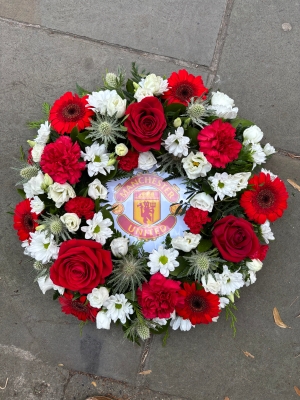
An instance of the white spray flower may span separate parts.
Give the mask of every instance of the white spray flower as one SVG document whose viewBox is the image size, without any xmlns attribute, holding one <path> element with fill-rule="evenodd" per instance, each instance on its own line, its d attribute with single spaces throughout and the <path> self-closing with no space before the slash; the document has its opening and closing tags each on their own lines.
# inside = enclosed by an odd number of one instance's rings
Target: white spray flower
<svg viewBox="0 0 300 400">
<path fill-rule="evenodd" d="M 27 182 L 23 185 L 24 191 L 26 195 L 26 198 L 30 199 L 34 197 L 36 195 L 45 193 L 43 192 L 45 191 L 41 188 L 42 182 L 43 184 L 44 176 L 43 174 L 40 170 L 37 175 L 34 177 L 33 177 Z"/>
<path fill-rule="evenodd" d="M 87 167 L 88 171 L 88 174 L 90 177 L 98 174 L 99 173 L 105 175 L 116 168 L 112 165 L 109 165 L 109 155 L 106 151 L 106 148 L 104 144 L 101 145 L 97 143 L 93 143 L 92 145 L 85 148 L 86 154 L 82 150 L 81 155 L 85 161 L 88 161 Z"/>
<path fill-rule="evenodd" d="M 130 319 L 130 314 L 133 314 L 134 311 L 132 306 L 130 302 L 126 299 L 124 294 L 117 294 L 109 297 L 104 303 L 104 307 L 108 308 L 107 309 L 107 317 L 109 317 L 115 322 L 119 319 L 123 325 L 125 323 L 127 318 Z"/>
<path fill-rule="evenodd" d="M 150 260 L 147 264 L 150 269 L 150 274 L 154 274 L 159 271 L 163 276 L 168 277 L 170 271 L 174 271 L 177 266 L 179 266 L 179 262 L 175 260 L 179 253 L 176 249 L 167 249 L 161 244 L 156 251 L 155 248 L 149 256 L 149 260 Z"/>
<path fill-rule="evenodd" d="M 42 144 L 36 143 L 34 147 L 32 149 L 31 155 L 34 162 L 39 163 L 45 147 L 46 146 Z"/>
<path fill-rule="evenodd" d="M 27 252 L 34 258 L 38 261 L 40 261 L 44 264 L 49 262 L 53 259 L 55 259 L 58 257 L 59 247 L 55 241 L 53 235 L 47 236 L 44 231 L 37 231 L 30 234 L 31 240 L 30 244 L 27 248 Z"/>
<path fill-rule="evenodd" d="M 45 204 L 43 202 L 38 196 L 34 196 L 30 201 L 30 206 L 33 213 L 39 214 L 44 210 L 45 206 Z"/>
<path fill-rule="evenodd" d="M 116 118 L 120 118 L 125 115 L 126 105 L 126 100 L 124 100 L 119 96 L 115 90 L 106 90 L 104 91 L 94 92 L 88 95 L 87 102 L 92 110 L 99 113 L 103 115 L 106 113 L 111 117 L 116 113 Z"/>
<path fill-rule="evenodd" d="M 177 157 L 186 156 L 188 155 L 188 145 L 190 141 L 190 137 L 184 136 L 184 131 L 183 127 L 178 127 L 175 132 L 175 134 L 171 134 L 169 133 L 167 138 L 164 142 L 164 146 L 168 152 L 172 154 Z"/>
<path fill-rule="evenodd" d="M 260 230 L 263 237 L 263 238 L 268 245 L 269 241 L 270 240 L 275 240 L 275 238 L 273 232 L 271 231 L 270 224 L 269 220 L 266 220 L 266 222 L 264 224 L 260 225 Z"/>
<path fill-rule="evenodd" d="M 97 213 L 95 213 L 92 220 L 90 219 L 86 221 L 87 225 L 87 226 L 80 227 L 82 231 L 85 232 L 85 239 L 92 239 L 101 244 L 104 245 L 106 241 L 106 239 L 112 236 L 113 232 L 113 231 L 108 227 L 112 225 L 112 221 L 108 218 L 104 219 L 102 214 L 100 211 Z"/>
<path fill-rule="evenodd" d="M 224 295 L 228 295 L 235 292 L 235 291 L 243 286 L 244 286 L 245 281 L 244 283 L 243 275 L 241 273 L 237 272 L 232 272 L 229 270 L 227 265 L 223 265 L 223 274 L 215 273 L 216 280 L 220 283 L 220 290 L 219 294 Z"/>
<path fill-rule="evenodd" d="M 54 284 L 50 277 L 45 275 L 46 276 L 39 277 L 37 280 L 39 286 L 43 294 L 44 294 L 49 290 L 57 290 L 62 296 L 65 290 L 66 289 L 62 287 Z"/>
<path fill-rule="evenodd" d="M 215 199 L 216 201 L 218 197 L 222 200 L 223 200 L 225 196 L 234 197 L 236 194 L 237 185 L 237 181 L 230 175 L 225 172 L 221 173 L 216 173 L 215 175 L 208 178 L 211 188 L 216 192 Z"/>
<path fill-rule="evenodd" d="M 213 274 L 208 274 L 206 279 L 205 275 L 204 274 L 201 278 L 201 282 L 203 287 L 206 292 L 209 292 L 214 294 L 218 294 L 221 288 L 221 284 L 218 280 L 217 282 L 212 275 Z"/>
<path fill-rule="evenodd" d="M 237 117 L 238 109 L 239 108 L 235 107 L 234 100 L 227 95 L 221 92 L 217 91 L 218 92 L 212 92 L 211 105 L 206 108 L 210 110 L 214 111 L 214 114 L 221 118 L 229 119 L 233 119 Z"/>
<path fill-rule="evenodd" d="M 47 141 L 48 142 L 51 130 L 51 126 L 48 121 L 45 121 L 45 123 L 40 125 L 40 128 L 39 128 L 37 137 L 33 140 L 37 143 L 41 145 L 46 145 Z"/>
</svg>

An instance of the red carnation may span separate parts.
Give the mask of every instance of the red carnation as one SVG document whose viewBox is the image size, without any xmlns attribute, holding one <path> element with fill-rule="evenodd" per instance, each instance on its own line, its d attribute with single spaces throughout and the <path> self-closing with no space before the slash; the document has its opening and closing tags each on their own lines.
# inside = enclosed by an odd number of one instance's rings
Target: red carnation
<svg viewBox="0 0 300 400">
<path fill-rule="evenodd" d="M 191 206 L 186 212 L 184 217 L 184 221 L 189 228 L 191 233 L 195 234 L 199 234 L 202 227 L 208 222 L 212 220 L 208 216 L 208 211 L 204 211 L 202 210 Z"/>
<path fill-rule="evenodd" d="M 53 264 L 50 269 L 50 277 L 54 284 L 74 291 L 78 291 L 83 294 L 89 293 L 100 284 L 105 283 L 105 278 L 111 274 L 113 268 L 110 251 L 103 249 L 101 244 L 90 240 L 71 239 L 62 243 L 59 250 L 58 258 Z"/>
<path fill-rule="evenodd" d="M 257 259 L 261 261 L 263 261 L 265 258 L 269 249 L 269 246 L 267 245 L 260 245 L 260 246 L 257 251 L 250 256 L 251 259 Z"/>
<path fill-rule="evenodd" d="M 180 282 L 165 278 L 160 272 L 152 275 L 148 283 L 143 283 L 142 288 L 137 290 L 138 301 L 141 307 L 144 317 L 150 319 L 158 317 L 159 318 L 169 318 L 171 313 L 175 310 L 175 305 L 179 302 L 180 304 L 180 296 L 178 295 L 178 291 L 180 288 Z"/>
<path fill-rule="evenodd" d="M 35 229 L 38 225 L 37 220 L 38 214 L 31 212 L 30 200 L 26 199 L 17 204 L 15 208 L 14 215 L 14 223 L 13 227 L 16 229 L 20 240 L 22 241 L 30 239 L 30 232 L 35 232 Z"/>
<path fill-rule="evenodd" d="M 239 153 L 242 148 L 242 144 L 235 139 L 235 134 L 236 130 L 229 122 L 224 122 L 220 119 L 213 121 L 213 123 L 205 127 L 200 131 L 197 138 L 199 142 L 199 150 L 203 152 L 208 161 L 212 164 L 213 167 L 220 168 L 225 168 L 228 163 L 238 158 Z"/>
<path fill-rule="evenodd" d="M 74 301 L 74 296 L 70 291 L 65 291 L 63 295 L 58 299 L 61 305 L 62 311 L 66 314 L 71 314 L 78 318 L 79 320 L 84 321 L 90 320 L 94 323 L 96 320 L 96 316 L 99 310 L 91 306 L 87 301 L 87 296 L 81 296 Z"/>
<path fill-rule="evenodd" d="M 233 262 L 239 262 L 248 257 L 251 258 L 252 255 L 259 250 L 260 244 L 258 239 L 250 222 L 242 218 L 237 217 L 230 215 L 221 219 L 214 224 L 214 228 L 212 232 L 212 241 L 219 251 L 224 259 Z"/>
<path fill-rule="evenodd" d="M 192 97 L 200 97 L 208 93 L 208 89 L 204 86 L 203 81 L 201 76 L 195 76 L 189 73 L 184 69 L 177 72 L 173 72 L 168 79 L 169 90 L 163 94 L 162 98 L 167 100 L 168 104 L 175 103 L 180 103 L 186 106 Z"/>
<path fill-rule="evenodd" d="M 218 317 L 220 312 L 219 303 L 220 303 L 219 296 L 205 291 L 204 289 L 198 290 L 196 288 L 196 284 L 192 283 L 191 285 L 187 283 L 183 283 L 184 289 L 180 290 L 179 293 L 184 298 L 184 302 L 176 305 L 176 313 L 184 319 L 189 319 L 193 325 L 202 323 L 207 324 L 213 322 L 213 318 Z"/>
<path fill-rule="evenodd" d="M 92 110 L 86 107 L 87 103 L 87 95 L 81 98 L 76 94 L 72 94 L 71 92 L 67 92 L 56 101 L 55 102 L 50 110 L 49 119 L 51 123 L 51 127 L 56 130 L 59 134 L 70 133 L 75 126 L 77 126 L 79 131 L 80 131 L 89 126 L 90 126 L 90 118 L 95 114 Z"/>
<path fill-rule="evenodd" d="M 69 200 L 64 206 L 66 212 L 71 213 L 76 213 L 79 218 L 92 219 L 95 213 L 94 208 L 95 210 L 95 204 L 93 200 L 89 198 L 79 196 Z"/>
<path fill-rule="evenodd" d="M 283 211 L 287 208 L 288 193 L 283 182 L 277 177 L 273 181 L 270 174 L 261 173 L 251 178 L 248 183 L 251 189 L 243 193 L 240 200 L 240 205 L 243 207 L 248 218 L 260 224 L 265 223 L 267 219 L 272 222 L 279 218 L 283 215 Z"/>
<path fill-rule="evenodd" d="M 123 156 L 118 156 L 117 159 L 119 161 L 118 166 L 121 169 L 128 172 L 138 167 L 138 163 L 139 153 L 129 150 L 127 154 Z"/>
<path fill-rule="evenodd" d="M 40 164 L 44 173 L 48 173 L 53 180 L 61 184 L 68 182 L 71 184 L 76 184 L 79 180 L 86 164 L 84 161 L 79 161 L 81 154 L 80 147 L 77 142 L 73 143 L 70 137 L 62 136 L 53 143 L 46 145 L 42 154 Z"/>
<path fill-rule="evenodd" d="M 153 97 L 146 97 L 139 102 L 130 104 L 127 108 L 126 113 L 129 117 L 124 121 L 124 125 L 127 129 L 127 133 L 128 139 L 135 150 L 139 152 L 145 152 L 151 149 L 159 150 L 161 145 L 161 139 L 163 132 L 167 125 L 163 107 L 160 101 L 156 97 L 152 96 Z"/>
</svg>

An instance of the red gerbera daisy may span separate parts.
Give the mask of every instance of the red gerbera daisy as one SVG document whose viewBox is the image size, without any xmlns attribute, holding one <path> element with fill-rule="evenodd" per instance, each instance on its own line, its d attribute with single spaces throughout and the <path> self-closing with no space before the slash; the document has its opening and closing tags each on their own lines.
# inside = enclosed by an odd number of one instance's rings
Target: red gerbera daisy
<svg viewBox="0 0 300 400">
<path fill-rule="evenodd" d="M 30 200 L 26 199 L 17 204 L 15 208 L 14 223 L 13 227 L 18 231 L 17 233 L 21 241 L 28 240 L 30 237 L 30 232 L 34 232 L 36 227 L 38 226 L 37 220 L 38 216 L 37 214 L 31 211 Z"/>
<path fill-rule="evenodd" d="M 90 320 L 94 323 L 96 320 L 96 316 L 99 310 L 91 306 L 87 301 L 87 297 L 84 295 L 75 300 L 73 298 L 74 294 L 66 290 L 62 296 L 58 298 L 62 308 L 62 312 L 66 314 L 71 314 L 75 316 L 82 321 Z"/>
<path fill-rule="evenodd" d="M 208 93 L 208 89 L 204 86 L 203 81 L 201 76 L 195 76 L 189 73 L 184 69 L 178 71 L 178 73 L 174 72 L 171 75 L 168 79 L 168 83 L 169 87 L 168 91 L 163 94 L 162 98 L 167 100 L 168 104 L 175 103 L 180 103 L 186 105 L 190 101 L 192 97 L 199 97 L 207 93 Z"/>
<path fill-rule="evenodd" d="M 77 126 L 79 131 L 80 131 L 89 126 L 90 126 L 90 118 L 95 114 L 92 110 L 86 107 L 87 103 L 87 95 L 81 98 L 76 94 L 71 93 L 73 92 L 66 92 L 65 94 L 55 101 L 50 111 L 49 118 L 52 128 L 56 130 L 59 134 L 70 133 L 75 126 Z"/>
<path fill-rule="evenodd" d="M 184 319 L 189 319 L 193 325 L 202 323 L 207 324 L 212 322 L 212 318 L 216 317 L 220 314 L 219 302 L 219 296 L 205 291 L 204 289 L 198 290 L 196 288 L 196 283 L 192 283 L 191 285 L 187 283 L 183 283 L 184 289 L 180 290 L 178 293 L 184 297 L 184 303 L 178 304 L 176 307 L 176 313 Z"/>
<path fill-rule="evenodd" d="M 261 173 L 252 177 L 248 182 L 252 190 L 245 191 L 242 195 L 240 201 L 241 206 L 243 207 L 248 218 L 260 224 L 265 223 L 267 219 L 272 222 L 279 218 L 283 215 L 283 211 L 287 208 L 288 193 L 283 182 L 277 177 L 273 181 L 270 174 Z"/>
<path fill-rule="evenodd" d="M 69 200 L 64 206 L 65 210 L 69 213 L 75 213 L 80 218 L 84 217 L 86 220 L 91 219 L 92 219 L 95 213 L 94 208 L 95 210 L 95 204 L 93 200 L 89 198 L 80 196 L 78 196 L 74 198 Z"/>
</svg>

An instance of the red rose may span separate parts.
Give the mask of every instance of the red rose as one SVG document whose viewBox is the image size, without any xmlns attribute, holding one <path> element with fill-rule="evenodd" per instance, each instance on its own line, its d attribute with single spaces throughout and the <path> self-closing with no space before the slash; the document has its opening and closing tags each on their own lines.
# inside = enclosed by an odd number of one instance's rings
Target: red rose
<svg viewBox="0 0 300 400">
<path fill-rule="evenodd" d="M 117 159 L 119 161 L 118 166 L 121 169 L 128 172 L 138 167 L 138 163 L 139 153 L 129 150 L 127 154 L 123 156 L 118 156 Z"/>
<path fill-rule="evenodd" d="M 259 241 L 254 231 L 252 224 L 242 218 L 235 217 L 231 215 L 223 218 L 215 223 L 212 233 L 212 242 L 218 249 L 225 260 L 235 262 L 239 262 L 255 253 L 260 247 Z"/>
<path fill-rule="evenodd" d="M 89 293 L 100 284 L 105 282 L 104 278 L 111 274 L 113 268 L 110 251 L 104 250 L 102 249 L 102 245 L 96 242 L 88 240 L 83 240 L 74 239 L 63 242 L 59 251 L 58 258 L 50 268 L 50 277 L 55 285 L 61 286 L 68 289 L 82 293 Z"/>
<path fill-rule="evenodd" d="M 205 127 L 200 131 L 197 138 L 199 142 L 199 151 L 203 152 L 208 161 L 212 164 L 213 167 L 220 168 L 225 168 L 228 163 L 238 158 L 239 153 L 242 148 L 242 144 L 235 139 L 235 134 L 236 130 L 230 123 L 224 122 L 220 119 L 213 121 L 213 123 Z"/>
<path fill-rule="evenodd" d="M 95 210 L 95 204 L 93 200 L 89 198 L 78 196 L 74 198 L 69 200 L 64 206 L 65 210 L 69 213 L 75 213 L 80 218 L 84 217 L 86 220 L 91 219 L 92 219 L 95 213 L 94 208 Z"/>
<path fill-rule="evenodd" d="M 156 97 L 146 97 L 138 103 L 131 104 L 127 107 L 126 114 L 128 117 L 123 124 L 127 128 L 128 138 L 132 146 L 139 152 L 145 152 L 151 149 L 159 150 L 161 145 L 161 137 L 167 125 L 162 104 L 160 102 Z"/>
<path fill-rule="evenodd" d="M 78 299 L 74 300 L 74 295 L 66 290 L 63 295 L 64 296 L 59 297 L 59 301 L 61 305 L 62 311 L 66 314 L 71 314 L 77 317 L 79 320 L 84 321 L 90 320 L 94 323 L 96 320 L 96 316 L 99 310 L 99 309 L 92 307 L 87 301 L 87 296 L 80 296 Z"/>
<path fill-rule="evenodd" d="M 212 220 L 208 216 L 208 211 L 204 211 L 202 210 L 191 206 L 186 212 L 185 216 L 184 217 L 184 221 L 189 228 L 191 233 L 195 234 L 199 234 L 201 229 L 202 229 L 203 225 Z"/>
<path fill-rule="evenodd" d="M 138 301 L 141 307 L 144 317 L 150 319 L 158 317 L 159 318 L 169 318 L 171 313 L 174 311 L 176 305 L 180 303 L 181 297 L 178 293 L 180 289 L 180 281 L 174 281 L 170 279 L 165 278 L 161 273 L 155 273 L 150 279 L 148 283 L 143 283 L 142 288 L 137 290 Z"/>
</svg>

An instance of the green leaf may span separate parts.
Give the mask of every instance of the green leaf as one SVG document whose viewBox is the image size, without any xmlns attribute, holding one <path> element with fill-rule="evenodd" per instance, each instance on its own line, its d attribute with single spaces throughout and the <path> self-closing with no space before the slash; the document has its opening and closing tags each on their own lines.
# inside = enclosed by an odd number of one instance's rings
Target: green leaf
<svg viewBox="0 0 300 400">
<path fill-rule="evenodd" d="M 126 88 L 129 93 L 134 94 L 134 88 L 133 81 L 130 79 L 129 78 L 126 84 Z"/>
<path fill-rule="evenodd" d="M 17 189 L 17 191 L 23 199 L 26 199 L 26 195 L 23 189 Z"/>
<path fill-rule="evenodd" d="M 53 294 L 53 300 L 56 300 L 60 295 L 61 294 L 57 291 L 59 290 L 55 290 Z"/>
<path fill-rule="evenodd" d="M 175 268 L 175 270 L 174 271 L 170 271 L 170 275 L 178 277 L 186 268 L 190 269 L 189 268 L 186 261 L 183 256 L 179 256 L 178 258 L 177 256 L 177 261 L 179 262 L 179 266 Z"/>
<path fill-rule="evenodd" d="M 107 206 L 109 205 L 104 205 L 106 206 L 103 206 L 100 210 L 103 216 L 103 219 L 109 218 L 112 222 L 112 226 L 114 227 L 114 222 L 113 218 L 111 214 L 107 209 Z"/>
<path fill-rule="evenodd" d="M 87 132 L 79 132 L 77 136 L 77 140 L 78 140 L 83 143 L 88 145 L 92 145 L 93 143 L 92 139 L 91 138 L 87 138 L 87 136 L 90 134 Z"/>
<path fill-rule="evenodd" d="M 77 137 L 79 133 L 78 127 L 76 125 L 72 130 L 70 134 L 70 136 L 73 142 L 75 142 L 77 139 Z"/>
<path fill-rule="evenodd" d="M 200 252 L 204 252 L 210 249 L 212 245 L 212 241 L 208 239 L 201 239 L 201 240 L 198 246 L 197 245 L 197 250 Z"/>
<path fill-rule="evenodd" d="M 22 146 L 20 148 L 20 160 L 22 161 L 26 161 L 26 157 Z"/>
<path fill-rule="evenodd" d="M 172 103 L 174 104 L 167 105 L 165 108 L 165 113 L 184 113 L 186 109 L 187 108 L 183 105 L 179 103 Z"/>
<path fill-rule="evenodd" d="M 99 212 L 100 208 L 100 198 L 97 198 L 95 201 L 95 211 L 96 213 Z"/>
<path fill-rule="evenodd" d="M 49 103 L 45 102 L 44 101 L 42 108 L 42 110 L 45 116 L 45 119 L 48 120 L 50 112 L 51 107 Z"/>
<path fill-rule="evenodd" d="M 187 133 L 186 133 L 188 137 L 189 137 L 191 141 L 191 145 L 198 145 L 198 142 L 197 137 L 199 133 L 199 129 L 191 127 L 190 126 L 187 130 Z"/>
<path fill-rule="evenodd" d="M 101 183 L 103 184 L 113 179 L 117 173 L 118 169 L 117 171 L 117 164 L 115 164 L 115 169 L 111 171 L 108 175 L 104 176 L 105 175 L 101 175 L 100 180 L 101 178 Z"/>
<path fill-rule="evenodd" d="M 76 83 L 76 90 L 79 96 L 83 97 L 84 96 L 87 94 L 91 93 L 90 92 L 80 86 Z"/>
<path fill-rule="evenodd" d="M 255 124 L 249 120 L 238 118 L 234 118 L 236 119 L 229 120 L 230 123 L 234 128 L 238 128 L 237 127 L 240 123 L 242 127 L 245 128 L 249 127 Z"/>
</svg>

